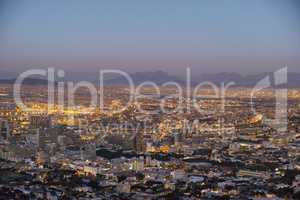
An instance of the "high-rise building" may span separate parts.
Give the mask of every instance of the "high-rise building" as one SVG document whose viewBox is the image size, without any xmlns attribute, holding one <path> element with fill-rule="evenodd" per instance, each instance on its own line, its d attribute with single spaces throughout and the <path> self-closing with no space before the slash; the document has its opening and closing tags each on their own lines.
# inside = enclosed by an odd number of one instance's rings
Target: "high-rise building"
<svg viewBox="0 0 300 200">
<path fill-rule="evenodd" d="M 134 150 L 138 153 L 143 153 L 145 150 L 145 146 L 144 141 L 143 132 L 138 132 L 135 137 L 134 140 Z"/>
<path fill-rule="evenodd" d="M 8 122 L 6 120 L 0 119 L 0 140 L 7 140 L 9 136 L 9 133 L 10 131 Z"/>
<path fill-rule="evenodd" d="M 141 156 L 135 160 L 133 164 L 133 169 L 136 171 L 143 171 L 145 166 L 145 161 L 143 156 Z"/>
<path fill-rule="evenodd" d="M 178 132 L 179 133 L 174 133 L 174 145 L 176 145 L 176 146 L 181 144 L 183 140 L 183 138 L 182 134 Z"/>
<path fill-rule="evenodd" d="M 176 148 L 176 151 L 178 151 L 182 150 L 182 146 L 183 138 L 182 133 L 178 132 L 176 133 L 174 133 L 174 144 Z"/>
<path fill-rule="evenodd" d="M 53 148 L 55 151 L 57 147 L 58 149 L 58 136 L 61 135 L 61 129 L 57 128 L 50 128 L 48 129 L 44 129 L 42 130 L 38 129 L 37 134 L 38 148 L 43 150 L 49 153 L 50 153 L 50 148 L 52 152 Z"/>
</svg>

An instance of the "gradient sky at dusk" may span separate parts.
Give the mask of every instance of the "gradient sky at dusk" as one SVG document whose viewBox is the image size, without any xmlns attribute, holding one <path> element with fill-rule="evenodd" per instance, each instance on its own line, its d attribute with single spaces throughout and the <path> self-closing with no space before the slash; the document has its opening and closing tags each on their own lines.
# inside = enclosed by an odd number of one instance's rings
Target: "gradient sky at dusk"
<svg viewBox="0 0 300 200">
<path fill-rule="evenodd" d="M 1 74 L 10 73 L 18 73 L 30 68 L 39 68 L 54 67 L 77 72 L 96 72 L 100 69 L 124 69 L 130 72 L 162 69 L 170 73 L 179 74 L 189 65 L 195 73 L 239 72 L 243 74 L 273 71 L 287 64 L 290 71 L 300 72 L 300 5 L 297 0 L 214 0 L 193 0 L 187 1 L 167 0 L 163 1 L 155 0 L 151 1 L 131 0 L 121 1 L 81 0 L 75 1 L 3 0 L 0 3 L 0 70 Z"/>
</svg>

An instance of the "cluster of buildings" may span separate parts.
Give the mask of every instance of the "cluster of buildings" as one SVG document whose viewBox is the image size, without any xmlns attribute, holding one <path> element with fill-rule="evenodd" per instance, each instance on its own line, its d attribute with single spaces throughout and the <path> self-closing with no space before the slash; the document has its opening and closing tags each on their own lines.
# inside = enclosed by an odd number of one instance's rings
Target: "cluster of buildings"
<svg viewBox="0 0 300 200">
<path fill-rule="evenodd" d="M 229 91 L 233 97 L 227 100 L 224 109 L 219 109 L 221 102 L 217 99 L 199 99 L 198 103 L 203 112 L 194 109 L 177 112 L 141 112 L 134 103 L 121 112 L 116 112 L 125 99 L 125 89 L 116 87 L 108 96 L 114 100 L 104 113 L 98 108 L 88 109 L 82 106 L 61 111 L 57 105 L 50 111 L 45 108 L 44 102 L 37 103 L 30 95 L 30 110 L 22 111 L 7 97 L 0 99 L 0 199 L 194 199 L 300 199 L 300 102 L 296 99 L 289 99 L 287 130 L 283 132 L 264 122 L 274 114 L 272 99 L 261 95 L 254 106 L 258 114 L 252 112 L 247 97 L 238 98 L 233 95 L 242 91 Z M 154 101 L 145 100 L 140 102 L 143 110 L 154 111 L 159 105 Z M 176 107 L 178 102 L 174 100 L 167 103 L 169 111 Z"/>
</svg>

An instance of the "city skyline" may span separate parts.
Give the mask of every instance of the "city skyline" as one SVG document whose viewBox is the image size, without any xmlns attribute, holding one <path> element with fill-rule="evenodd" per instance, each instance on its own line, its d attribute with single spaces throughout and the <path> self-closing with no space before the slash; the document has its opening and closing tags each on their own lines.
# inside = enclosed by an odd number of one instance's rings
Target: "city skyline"
<svg viewBox="0 0 300 200">
<path fill-rule="evenodd" d="M 0 6 L 0 199 L 44 200 L 97 200 L 257 200 L 300 200 L 300 23 L 300 2 L 295 0 L 201 0 L 181 1 L 177 0 L 153 1 L 130 0 L 126 1 L 75 0 L 71 1 L 2 0 Z"/>
</svg>

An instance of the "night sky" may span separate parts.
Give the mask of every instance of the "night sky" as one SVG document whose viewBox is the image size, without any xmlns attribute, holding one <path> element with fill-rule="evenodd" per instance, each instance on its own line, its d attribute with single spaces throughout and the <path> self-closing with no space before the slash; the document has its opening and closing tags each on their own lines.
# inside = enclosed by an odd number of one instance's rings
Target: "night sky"
<svg viewBox="0 0 300 200">
<path fill-rule="evenodd" d="M 300 3 L 296 0 L 201 0 L 182 0 L 120 1 L 85 0 L 72 1 L 52 0 L 48 1 L 32 0 L 0 0 L 0 69 L 1 75 L 19 73 L 27 69 L 53 67 L 72 72 L 96 72 L 100 69 L 120 69 L 132 72 L 162 69 L 172 74 L 182 74 L 186 67 L 190 67 L 195 74 L 200 73 L 236 72 L 243 74 L 252 74 L 269 71 L 273 71 L 282 67 L 287 64 L 291 72 L 300 72 Z"/>
</svg>

